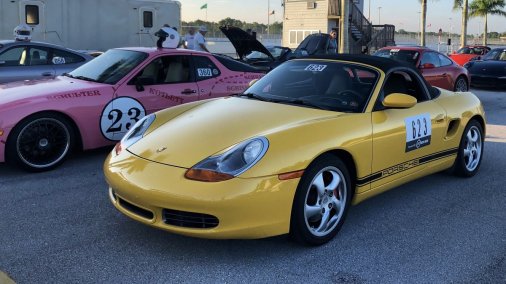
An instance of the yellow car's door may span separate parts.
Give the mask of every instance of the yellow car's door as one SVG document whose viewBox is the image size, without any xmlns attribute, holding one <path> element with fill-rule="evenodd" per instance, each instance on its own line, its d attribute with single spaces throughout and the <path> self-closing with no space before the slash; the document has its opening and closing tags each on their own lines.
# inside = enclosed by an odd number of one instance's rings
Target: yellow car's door
<svg viewBox="0 0 506 284">
<path fill-rule="evenodd" d="M 399 93 L 409 94 L 416 97 L 419 102 L 408 108 L 392 108 L 384 107 L 373 112 L 372 116 L 373 136 L 373 157 L 370 180 L 372 189 L 394 182 L 401 182 L 411 178 L 411 175 L 423 170 L 429 163 L 437 158 L 439 153 L 443 151 L 443 141 L 446 131 L 446 113 L 444 109 L 431 99 L 425 89 L 418 85 L 416 75 L 403 73 L 404 74 L 392 74 L 385 83 L 384 94 Z M 404 89 L 398 86 L 402 86 L 401 77 L 406 80 L 408 86 Z"/>
</svg>

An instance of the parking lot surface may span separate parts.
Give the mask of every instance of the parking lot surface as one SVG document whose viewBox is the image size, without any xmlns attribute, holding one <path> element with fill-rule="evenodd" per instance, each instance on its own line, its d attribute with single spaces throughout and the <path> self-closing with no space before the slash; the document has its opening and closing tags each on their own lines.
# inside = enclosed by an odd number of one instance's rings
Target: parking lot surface
<svg viewBox="0 0 506 284">
<path fill-rule="evenodd" d="M 506 283 L 506 92 L 473 90 L 483 102 L 489 124 L 483 162 L 479 173 L 471 179 L 458 178 L 445 173 L 435 174 L 397 188 L 352 207 L 340 233 L 328 244 L 318 247 L 306 247 L 298 245 L 285 236 L 258 240 L 211 240 L 183 237 L 145 226 L 122 215 L 110 203 L 102 171 L 103 162 L 110 149 L 105 149 L 77 154 L 56 170 L 37 174 L 30 174 L 4 164 L 0 164 L 0 271 L 4 271 L 17 283 L 203 283 L 230 282 L 266 283 L 279 282 L 341 283 Z"/>
</svg>

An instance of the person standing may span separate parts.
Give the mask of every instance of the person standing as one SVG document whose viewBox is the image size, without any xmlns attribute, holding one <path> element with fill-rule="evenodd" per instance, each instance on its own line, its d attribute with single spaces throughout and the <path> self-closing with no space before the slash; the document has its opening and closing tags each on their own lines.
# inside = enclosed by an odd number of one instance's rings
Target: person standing
<svg viewBox="0 0 506 284">
<path fill-rule="evenodd" d="M 337 31 L 333 29 L 330 33 L 329 46 L 328 44 L 327 54 L 336 54 L 337 52 Z"/>
<path fill-rule="evenodd" d="M 194 39 L 194 50 L 199 51 L 209 52 L 208 47 L 207 49 L 205 37 L 207 30 L 206 26 L 200 26 L 198 34 L 197 32 Z"/>
<path fill-rule="evenodd" d="M 184 48 L 192 50 L 196 49 L 195 48 L 194 44 L 195 36 L 195 29 L 192 27 L 191 26 L 188 30 L 187 34 L 185 35 L 183 39 L 184 45 L 183 43 Z"/>
</svg>

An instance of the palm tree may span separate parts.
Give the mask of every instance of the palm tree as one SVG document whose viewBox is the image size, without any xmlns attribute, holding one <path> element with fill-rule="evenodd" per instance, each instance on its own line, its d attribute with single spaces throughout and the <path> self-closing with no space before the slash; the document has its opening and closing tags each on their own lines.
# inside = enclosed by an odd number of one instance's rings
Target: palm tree
<svg viewBox="0 0 506 284">
<path fill-rule="evenodd" d="M 484 28 L 483 45 L 487 45 L 487 38 L 488 26 L 487 28 L 488 15 L 497 15 L 506 16 L 506 12 L 502 10 L 506 5 L 505 0 L 474 0 L 469 6 L 469 17 L 484 17 L 485 19 L 484 23 Z"/>
<path fill-rule="evenodd" d="M 454 10 L 458 9 L 462 9 L 461 34 L 460 43 L 460 47 L 464 47 L 467 43 L 467 31 L 468 11 L 468 0 L 454 0 Z"/>
</svg>

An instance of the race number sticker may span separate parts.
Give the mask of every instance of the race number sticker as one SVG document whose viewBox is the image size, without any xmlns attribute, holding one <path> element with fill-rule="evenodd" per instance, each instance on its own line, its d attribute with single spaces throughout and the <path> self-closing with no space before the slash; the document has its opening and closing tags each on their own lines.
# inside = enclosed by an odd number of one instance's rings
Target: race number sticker
<svg viewBox="0 0 506 284">
<path fill-rule="evenodd" d="M 212 72 L 211 68 L 198 68 L 197 71 L 199 77 L 212 77 Z"/>
<path fill-rule="evenodd" d="M 108 140 L 119 141 L 134 124 L 146 115 L 146 112 L 143 106 L 135 99 L 128 97 L 120 97 L 109 102 L 102 112 L 100 125 L 102 133 Z"/>
<path fill-rule="evenodd" d="M 431 114 L 427 113 L 416 116 L 405 118 L 406 132 L 406 152 L 409 152 L 430 145 L 431 141 L 431 132 L 432 132 L 430 115 Z"/>
<path fill-rule="evenodd" d="M 64 64 L 66 63 L 65 58 L 61 57 L 53 57 L 52 59 L 52 63 L 55 65 L 59 65 Z"/>
<path fill-rule="evenodd" d="M 318 72 L 322 72 L 327 66 L 328 65 L 311 64 L 304 69 L 306 71 Z"/>
</svg>

